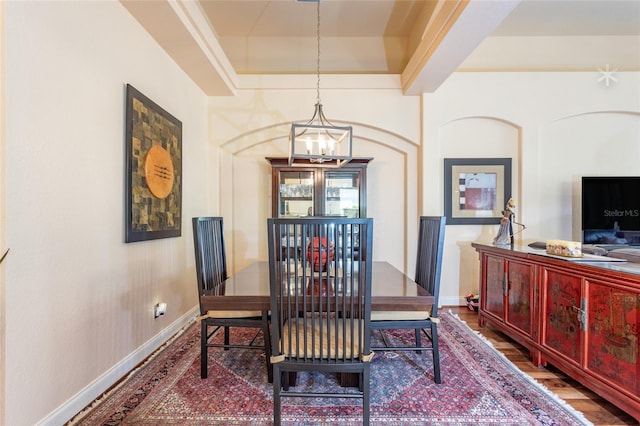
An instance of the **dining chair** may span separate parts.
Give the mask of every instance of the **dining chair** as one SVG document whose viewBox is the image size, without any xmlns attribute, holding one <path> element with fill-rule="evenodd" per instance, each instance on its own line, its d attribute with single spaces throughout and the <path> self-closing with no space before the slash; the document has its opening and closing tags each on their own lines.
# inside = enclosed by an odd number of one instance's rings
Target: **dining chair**
<svg viewBox="0 0 640 426">
<path fill-rule="evenodd" d="M 373 219 L 313 217 L 268 219 L 268 243 L 271 319 L 274 414 L 274 426 L 281 423 L 282 399 L 286 397 L 361 398 L 363 407 L 363 424 L 369 424 L 370 412 L 370 361 L 373 355 L 370 350 L 371 280 L 372 263 L 357 253 L 367 252 L 371 255 L 373 232 Z M 317 372 L 356 375 L 358 384 L 357 389 L 341 387 L 336 383 L 335 388 L 313 385 L 296 386 L 295 376 L 300 372 Z"/>
<path fill-rule="evenodd" d="M 201 378 L 207 378 L 208 372 L 208 348 L 217 347 L 226 350 L 233 349 L 256 349 L 265 351 L 268 380 L 272 382 L 272 371 L 270 361 L 270 338 L 269 317 L 267 311 L 205 310 L 202 303 L 202 295 L 217 295 L 224 294 L 224 282 L 227 278 L 226 255 L 223 224 L 223 217 L 195 217 L 192 219 L 194 239 L 198 290 L 200 305 L 201 335 Z M 232 344 L 230 340 L 230 331 L 232 327 L 254 328 L 259 329 L 250 341 Z M 224 334 L 223 343 L 212 343 L 211 339 L 222 327 Z M 260 344 L 255 342 L 262 331 L 264 343 Z"/>
<path fill-rule="evenodd" d="M 439 350 L 438 343 L 437 324 L 439 323 L 438 312 L 442 259 L 443 258 L 446 217 L 434 216 L 420 216 L 415 282 L 434 296 L 434 302 L 432 306 L 426 306 L 424 311 L 380 311 L 372 312 L 371 330 L 379 330 L 385 346 L 373 347 L 374 350 L 404 351 L 413 350 L 419 352 L 423 350 L 431 351 L 433 358 L 434 380 L 437 385 L 441 383 Z M 392 345 L 386 337 L 383 331 L 393 329 L 415 329 L 415 346 Z M 421 334 L 425 335 L 431 343 L 427 347 L 422 344 Z"/>
</svg>

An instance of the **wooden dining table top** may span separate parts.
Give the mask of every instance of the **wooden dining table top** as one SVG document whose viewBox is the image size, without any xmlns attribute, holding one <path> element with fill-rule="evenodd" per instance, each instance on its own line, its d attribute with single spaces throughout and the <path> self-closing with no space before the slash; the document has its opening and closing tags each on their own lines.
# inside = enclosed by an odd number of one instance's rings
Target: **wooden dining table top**
<svg viewBox="0 0 640 426">
<path fill-rule="evenodd" d="M 203 310 L 270 310 L 269 264 L 267 261 L 259 261 L 252 264 L 232 275 L 224 283 L 219 295 L 201 295 L 201 302 Z M 426 311 L 434 302 L 434 297 L 409 277 L 389 263 L 382 261 L 374 261 L 372 265 L 372 311 Z"/>
</svg>

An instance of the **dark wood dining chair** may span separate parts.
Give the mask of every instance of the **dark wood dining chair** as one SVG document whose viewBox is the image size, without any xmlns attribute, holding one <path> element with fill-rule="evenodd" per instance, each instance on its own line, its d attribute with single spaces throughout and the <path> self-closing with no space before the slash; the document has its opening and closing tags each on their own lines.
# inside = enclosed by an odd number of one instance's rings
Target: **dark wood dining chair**
<svg viewBox="0 0 640 426">
<path fill-rule="evenodd" d="M 402 351 L 413 350 L 419 352 L 423 350 L 432 352 L 433 357 L 434 381 L 440 385 L 441 381 L 437 326 L 439 321 L 438 312 L 442 259 L 443 258 L 446 217 L 435 216 L 431 217 L 425 216 L 420 218 L 415 282 L 424 288 L 434 296 L 434 302 L 432 306 L 425 306 L 425 310 L 421 312 L 388 311 L 373 312 L 371 328 L 375 330 L 379 330 L 385 346 L 372 348 L 376 350 Z M 385 336 L 383 330 L 387 329 L 415 329 L 415 346 L 392 345 Z M 427 346 L 423 346 L 421 337 L 423 333 L 431 343 Z"/>
<path fill-rule="evenodd" d="M 225 310 L 205 311 L 200 301 L 201 339 L 201 377 L 206 378 L 208 374 L 208 348 L 214 347 L 223 348 L 227 351 L 231 348 L 264 350 L 269 383 L 272 381 L 272 370 L 270 364 L 270 332 L 268 311 Z M 197 279 L 199 299 L 204 295 L 217 295 L 224 294 L 224 282 L 227 278 L 226 255 L 222 217 L 196 217 L 192 219 L 195 249 Z M 231 344 L 230 339 L 230 331 L 232 327 L 254 328 L 259 329 L 249 342 Z M 222 328 L 224 332 L 223 343 L 211 343 L 211 337 Z M 260 332 L 263 334 L 264 344 L 257 344 L 256 341 Z"/>
<path fill-rule="evenodd" d="M 367 262 L 355 253 L 365 251 L 371 255 L 373 224 L 372 219 L 314 217 L 294 219 L 290 218 L 268 219 L 268 241 L 271 307 L 274 425 L 280 425 L 283 397 L 361 398 L 363 406 L 363 424 L 369 424 L 370 412 L 370 361 L 373 355 L 370 350 L 371 280 L 372 262 Z M 315 389 L 311 386 L 296 388 L 295 375 L 302 371 L 356 375 L 358 384 L 357 389 L 343 387 Z"/>
</svg>

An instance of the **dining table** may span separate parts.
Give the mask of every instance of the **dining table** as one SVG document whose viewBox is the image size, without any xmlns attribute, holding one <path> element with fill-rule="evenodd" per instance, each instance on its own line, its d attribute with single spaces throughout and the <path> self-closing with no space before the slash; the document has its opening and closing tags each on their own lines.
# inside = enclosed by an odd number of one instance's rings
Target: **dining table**
<svg viewBox="0 0 640 426">
<path fill-rule="evenodd" d="M 203 293 L 200 301 L 204 310 L 257 310 L 270 311 L 269 261 L 257 261 L 242 269 L 228 277 L 215 292 Z M 434 296 L 408 276 L 386 261 L 373 261 L 372 268 L 372 282 L 371 311 L 426 311 L 425 307 L 434 304 Z"/>
<path fill-rule="evenodd" d="M 213 310 L 253 310 L 270 311 L 269 261 L 257 261 L 233 274 L 224 281 L 217 290 L 205 291 L 199 298 L 204 311 Z M 434 302 L 434 296 L 408 276 L 386 261 L 372 261 L 372 278 L 371 311 L 426 311 Z M 341 385 L 347 387 L 359 385 L 358 376 L 353 374 L 341 374 L 338 379 Z M 290 382 L 295 384 L 295 372 L 290 377 Z"/>
</svg>

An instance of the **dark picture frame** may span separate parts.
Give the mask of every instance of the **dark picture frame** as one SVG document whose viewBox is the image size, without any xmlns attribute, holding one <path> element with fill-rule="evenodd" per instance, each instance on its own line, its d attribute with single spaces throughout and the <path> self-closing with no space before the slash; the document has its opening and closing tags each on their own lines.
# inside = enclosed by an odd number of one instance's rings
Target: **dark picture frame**
<svg viewBox="0 0 640 426">
<path fill-rule="evenodd" d="M 503 216 L 502 212 L 511 196 L 511 162 L 511 158 L 444 158 L 445 215 L 448 225 L 477 224 L 498 224 Z"/>
<path fill-rule="evenodd" d="M 126 84 L 126 118 L 125 122 L 126 156 L 125 179 L 126 183 L 125 218 L 126 224 L 125 243 L 181 236 L 182 208 L 182 123 L 176 118 L 129 84 Z"/>
</svg>

